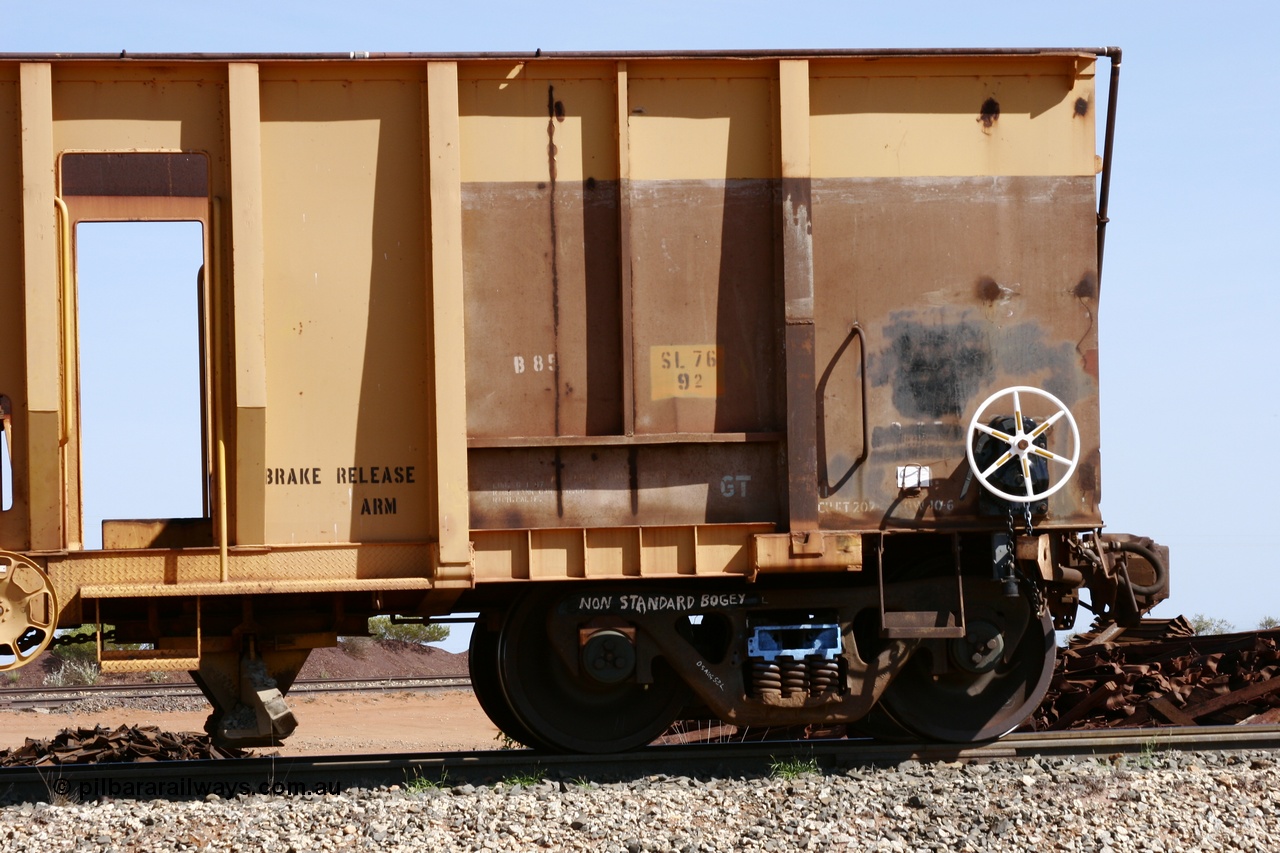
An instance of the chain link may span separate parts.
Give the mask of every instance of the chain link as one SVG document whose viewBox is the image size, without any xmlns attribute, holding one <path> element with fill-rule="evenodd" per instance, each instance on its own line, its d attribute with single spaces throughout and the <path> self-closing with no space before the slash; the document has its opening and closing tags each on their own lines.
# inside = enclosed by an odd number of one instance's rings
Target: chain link
<svg viewBox="0 0 1280 853">
<path fill-rule="evenodd" d="M 1037 583 L 1024 572 L 1018 563 L 1016 552 L 1016 542 L 1018 534 L 1015 527 L 1014 505 L 1009 502 L 1007 510 L 1007 527 L 1009 539 L 1009 551 L 1006 558 L 1022 589 L 1033 609 L 1033 613 L 1038 614 L 1042 613 L 1044 608 L 1044 601 Z M 1025 535 L 1029 537 L 1034 535 L 1030 503 L 1022 503 L 1025 528 Z"/>
<path fill-rule="evenodd" d="M 98 631 L 86 634 L 76 633 L 70 633 L 55 637 L 49 642 L 49 647 L 76 645 L 94 642 L 98 639 Z M 103 643 L 114 642 L 116 638 L 115 629 L 102 633 Z"/>
</svg>

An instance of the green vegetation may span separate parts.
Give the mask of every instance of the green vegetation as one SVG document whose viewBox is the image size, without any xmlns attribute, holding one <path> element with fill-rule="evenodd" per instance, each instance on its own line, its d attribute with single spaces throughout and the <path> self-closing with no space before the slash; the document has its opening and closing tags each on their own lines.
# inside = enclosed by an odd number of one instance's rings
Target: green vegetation
<svg viewBox="0 0 1280 853">
<path fill-rule="evenodd" d="M 1138 766 L 1143 769 L 1149 769 L 1154 766 L 1157 754 L 1162 751 L 1158 738 L 1154 737 L 1144 742 L 1138 757 Z"/>
<path fill-rule="evenodd" d="M 532 772 L 520 773 L 515 774 L 504 779 L 507 784 L 527 788 L 535 786 L 539 784 L 543 781 L 544 775 L 541 769 L 535 766 Z"/>
<path fill-rule="evenodd" d="M 59 663 L 44 679 L 46 686 L 86 686 L 96 684 L 101 676 L 97 658 L 98 652 L 95 636 L 97 625 L 89 623 L 57 634 L 59 639 L 69 636 L 83 638 L 83 641 L 52 646 L 49 651 Z M 144 648 L 143 644 L 123 644 L 108 640 L 104 642 L 103 647 L 111 650 Z M 114 625 L 103 625 L 103 633 L 108 635 L 115 630 Z M 148 675 L 149 680 L 156 681 Z"/>
<path fill-rule="evenodd" d="M 1234 624 L 1224 619 L 1213 618 L 1199 613 L 1190 617 L 1189 621 L 1196 635 L 1210 635 L 1231 633 L 1235 631 Z"/>
<path fill-rule="evenodd" d="M 523 749 L 523 745 L 516 741 L 503 731 L 499 731 L 493 739 L 498 743 L 498 749 L 503 750 Z"/>
<path fill-rule="evenodd" d="M 417 775 L 410 779 L 406 776 L 405 790 L 410 793 L 426 793 L 424 792 L 443 789 L 449 786 L 448 769 L 443 769 L 439 780 L 433 780 Z"/>
<path fill-rule="evenodd" d="M 394 623 L 389 616 L 378 616 L 369 619 L 369 633 L 374 640 L 385 641 L 395 641 L 419 644 L 441 642 L 449 636 L 449 626 L 432 623 Z"/>
<path fill-rule="evenodd" d="M 72 686 L 90 686 L 96 684 L 100 677 L 100 670 L 96 660 L 64 660 L 58 668 L 49 672 L 44 679 L 45 686 L 55 687 Z"/>
<path fill-rule="evenodd" d="M 96 624 L 88 623 L 73 629 L 57 632 L 57 639 L 63 640 L 67 637 L 85 638 L 81 641 L 72 643 L 55 645 L 48 649 L 54 656 L 64 661 L 97 661 L 97 646 L 95 635 L 97 628 Z M 123 644 L 108 640 L 103 643 L 104 649 L 118 650 L 123 649 L 142 649 L 144 644 Z M 103 633 L 108 636 L 115 631 L 115 626 L 109 624 L 103 626 Z"/>
<path fill-rule="evenodd" d="M 85 641 L 71 644 L 53 646 L 49 651 L 56 657 L 64 662 L 78 662 L 89 661 L 96 664 L 97 658 L 97 643 L 90 638 Z M 62 632 L 59 639 L 70 637 L 81 637 L 92 638 L 97 629 L 95 624 L 84 624 L 77 628 Z"/>
<path fill-rule="evenodd" d="M 1197 635 L 1210 635 L 1232 633 L 1237 630 L 1235 625 L 1229 621 L 1224 619 L 1212 618 L 1203 614 L 1196 614 L 1188 619 Z M 1280 627 L 1280 618 L 1266 614 L 1257 623 L 1256 630 L 1270 630 Z"/>
<path fill-rule="evenodd" d="M 771 756 L 770 770 L 772 777 L 789 781 L 806 774 L 817 774 L 819 769 L 816 758 L 787 757 L 780 759 Z"/>
<path fill-rule="evenodd" d="M 375 641 L 370 637 L 358 636 L 356 637 L 344 637 L 339 640 L 339 647 L 347 654 L 358 659 L 363 659 L 367 657 L 373 646 Z"/>
</svg>

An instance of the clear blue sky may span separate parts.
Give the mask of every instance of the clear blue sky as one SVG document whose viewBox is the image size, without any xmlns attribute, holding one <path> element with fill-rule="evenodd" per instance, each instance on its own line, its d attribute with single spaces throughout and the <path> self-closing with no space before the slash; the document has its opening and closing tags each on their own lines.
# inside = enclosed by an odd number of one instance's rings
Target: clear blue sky
<svg viewBox="0 0 1280 853">
<path fill-rule="evenodd" d="M 485 51 L 810 48 L 1119 46 L 1124 49 L 1119 124 L 1101 312 L 1104 515 L 1110 530 L 1147 534 L 1172 547 L 1173 598 L 1157 614 L 1205 613 L 1248 628 L 1266 614 L 1280 616 L 1276 559 L 1268 555 L 1280 501 L 1269 475 L 1276 462 L 1269 437 L 1280 425 L 1274 368 L 1280 311 L 1275 257 L 1279 234 L 1280 78 L 1275 59 L 1280 3 L 1235 3 L 821 2 L 581 2 L 332 2 L 328 0 L 195 3 L 0 0 L 0 52 L 155 51 Z"/>
</svg>

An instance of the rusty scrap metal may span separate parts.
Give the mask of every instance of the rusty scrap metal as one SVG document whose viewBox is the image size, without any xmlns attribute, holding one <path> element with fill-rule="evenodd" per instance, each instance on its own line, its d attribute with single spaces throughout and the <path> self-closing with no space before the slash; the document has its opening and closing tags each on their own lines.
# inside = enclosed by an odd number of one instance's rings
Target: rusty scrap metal
<svg viewBox="0 0 1280 853">
<path fill-rule="evenodd" d="M 252 755 L 245 750 L 216 747 L 207 735 L 188 732 L 164 732 L 155 726 L 130 726 L 122 725 L 112 731 L 104 727 L 64 729 L 51 739 L 27 739 L 23 746 L 0 751 L 0 766 L 44 766 L 117 762 L 136 762 L 239 758 Z"/>
<path fill-rule="evenodd" d="M 1043 731 L 1115 727 L 1151 727 L 1173 725 L 1231 725 L 1275 720 L 1280 709 L 1280 630 L 1195 637 L 1184 619 L 1147 621 L 1118 635 L 1104 627 L 1076 639 L 1058 658 L 1054 678 L 1044 702 L 1022 731 Z"/>
</svg>

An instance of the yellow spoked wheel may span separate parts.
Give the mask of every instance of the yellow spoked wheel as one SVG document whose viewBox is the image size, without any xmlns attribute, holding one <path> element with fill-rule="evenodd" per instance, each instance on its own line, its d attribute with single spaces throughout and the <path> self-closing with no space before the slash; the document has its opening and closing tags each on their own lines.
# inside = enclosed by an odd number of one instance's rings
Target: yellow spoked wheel
<svg viewBox="0 0 1280 853">
<path fill-rule="evenodd" d="M 39 655 L 49 644 L 53 637 L 58 615 L 55 594 L 47 576 L 37 565 L 21 555 L 0 551 L 0 671 L 14 670 L 23 666 Z"/>
</svg>

